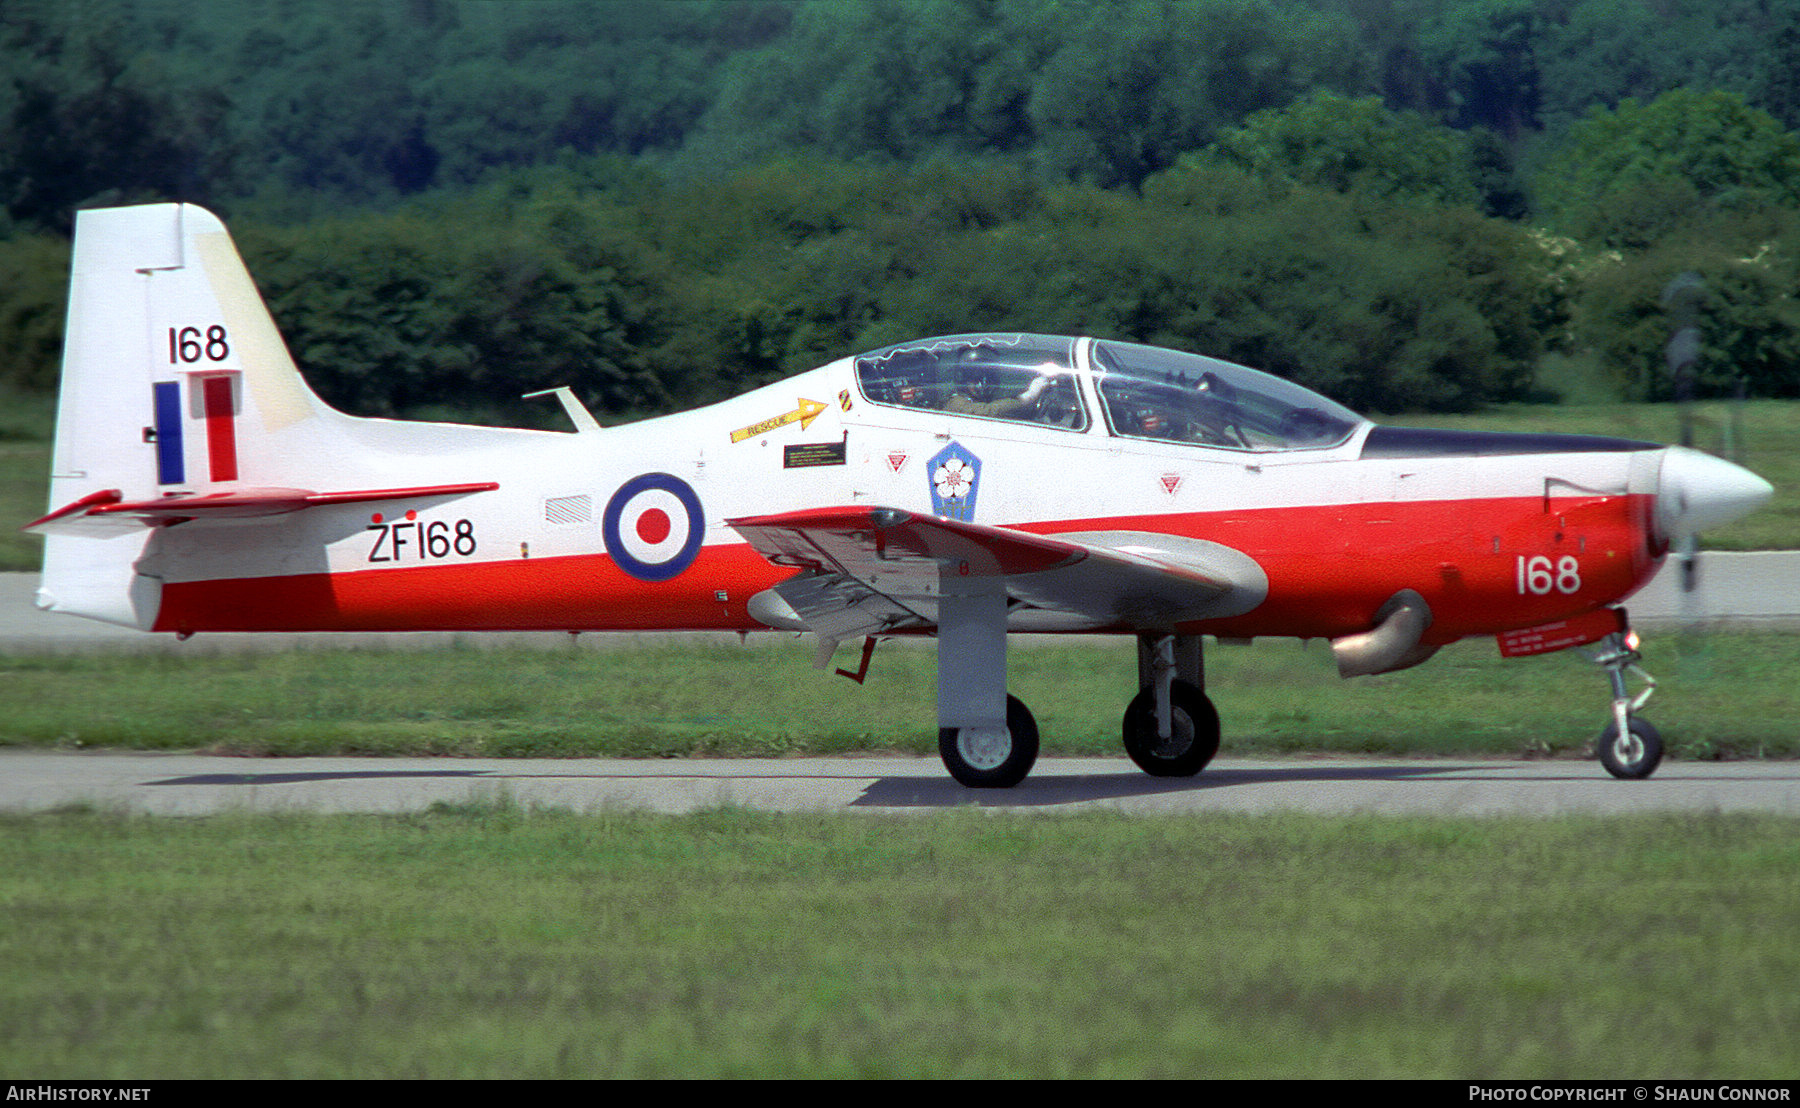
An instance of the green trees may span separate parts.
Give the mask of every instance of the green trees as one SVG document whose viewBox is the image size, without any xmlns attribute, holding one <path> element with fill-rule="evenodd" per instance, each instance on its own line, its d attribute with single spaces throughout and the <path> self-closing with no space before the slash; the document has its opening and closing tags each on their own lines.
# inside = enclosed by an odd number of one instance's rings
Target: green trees
<svg viewBox="0 0 1800 1108">
<path fill-rule="evenodd" d="M 986 5 L 959 0 L 931 0 L 903 5 L 863 0 L 799 5 L 789 34 L 759 49 L 734 56 L 721 72 L 717 98 L 690 141 L 683 163 L 696 169 L 730 171 L 795 152 L 841 159 L 864 157 L 909 161 L 935 154 L 1017 149 L 1027 136 L 1021 111 L 1029 69 L 1041 61 L 1045 35 L 1036 32 L 1015 40 L 983 18 Z M 1002 24 L 1005 11 L 1021 4 L 998 7 Z"/>
<path fill-rule="evenodd" d="M 1201 3 L 1135 0 L 1124 4 L 1058 6 L 1075 18 L 1032 86 L 1031 112 L 1041 164 L 1058 175 L 1107 187 L 1136 186 L 1152 173 L 1171 167 L 1182 153 L 1203 147 L 1222 128 L 1259 109 L 1277 107 L 1319 85 L 1332 88 L 1355 82 L 1359 66 L 1342 20 L 1261 0 L 1207 0 Z"/>
<path fill-rule="evenodd" d="M 1562 149 L 1540 176 L 1538 188 L 1542 210 L 1577 234 L 1618 246 L 1642 247 L 1678 224 L 1708 212 L 1771 206 L 1791 207 L 1800 202 L 1800 137 L 1783 129 L 1772 116 L 1748 106 L 1741 96 L 1726 92 L 1676 89 L 1644 105 L 1628 98 L 1612 111 L 1596 109 L 1572 127 Z"/>
<path fill-rule="evenodd" d="M 70 253 L 68 241 L 46 233 L 25 233 L 0 242 L 0 352 L 0 385 L 32 391 L 48 391 L 57 385 L 67 302 L 67 289 Z"/>
<path fill-rule="evenodd" d="M 470 408 L 519 419 L 516 393 L 567 382 L 612 418 L 718 397 L 851 351 L 924 333 L 986 328 L 1088 331 L 1209 351 L 1282 372 L 1367 408 L 1458 407 L 1532 394 L 1532 367 L 1544 352 L 1599 361 L 1620 390 L 1658 395 L 1663 285 L 1690 269 L 1708 284 L 1703 388 L 1792 392 L 1795 213 L 1800 213 L 1799 14 L 1761 0 L 697 0 L 482 2 L 418 0 L 296 5 L 283 0 L 0 0 L 0 378 L 39 387 L 53 381 L 69 214 L 76 205 L 176 198 L 209 203 L 230 219 L 305 367 L 334 402 L 375 414 Z"/>
<path fill-rule="evenodd" d="M 1757 395 L 1800 395 L 1800 268 L 1800 138 L 1731 92 L 1676 89 L 1642 105 L 1627 98 L 1615 111 L 1595 110 L 1571 129 L 1568 142 L 1539 179 L 1540 203 L 1547 216 L 1598 255 L 1572 296 L 1576 343 L 1599 354 L 1627 395 L 1657 399 L 1671 394 L 1662 351 L 1675 323 L 1662 304 L 1662 291 L 1679 273 L 1694 272 L 1705 282 L 1700 321 L 1702 349 L 1695 380 L 1701 395 L 1730 394 L 1740 382 Z"/>
<path fill-rule="evenodd" d="M 1749 395 L 1800 397 L 1800 213 L 1786 212 L 1725 215 L 1697 223 L 1642 250 L 1602 254 L 1588 263 L 1586 275 L 1571 298 L 1573 346 L 1595 352 L 1623 395 L 1635 399 L 1670 399 L 1674 386 L 1666 364 L 1666 348 L 1677 320 L 1665 303 L 1671 282 L 1688 273 L 1697 278 L 1695 295 L 1700 346 L 1693 370 L 1697 396 L 1730 396 L 1742 385 Z"/>
<path fill-rule="evenodd" d="M 1051 0 L 540 0 L 529 5 L 447 0 L 386 0 L 298 5 L 272 0 L 8 0 L 0 44 L 0 199 L 13 219 L 65 228 L 67 206 L 105 190 L 228 200 L 264 193 L 312 198 L 315 211 L 474 184 L 487 173 L 597 153 L 653 158 L 683 176 L 733 172 L 784 155 L 910 163 L 934 156 L 1019 158 L 1055 179 L 1131 188 L 1261 113 L 1334 97 L 1353 105 L 1374 93 L 1391 112 L 1495 137 L 1507 150 L 1549 144 L 1590 108 L 1647 102 L 1675 88 L 1726 91 L 1792 125 L 1800 95 L 1793 56 L 1800 15 L 1763 0 Z"/>
<path fill-rule="evenodd" d="M 1165 286 L 1180 299 L 1178 310 L 1158 312 L 1178 325 L 1146 337 L 1268 368 L 1359 407 L 1380 410 L 1469 408 L 1486 400 L 1526 396 L 1541 340 L 1535 317 L 1544 295 L 1532 243 L 1521 229 L 1460 209 L 1389 203 L 1374 197 L 1289 187 L 1259 195 L 1265 184 L 1225 168 L 1190 163 L 1147 184 L 1146 198 L 1183 219 L 1167 233 L 1185 250 L 1176 279 L 1186 277 L 1184 291 L 1171 279 Z"/>
<path fill-rule="evenodd" d="M 631 244 L 594 222 L 604 218 L 604 203 L 579 201 L 565 191 L 550 187 L 520 199 L 492 191 L 469 198 L 280 228 L 251 226 L 237 237 L 302 370 L 328 402 L 362 415 L 447 415 L 461 411 L 506 421 L 532 420 L 550 414 L 520 404 L 521 393 L 569 384 L 598 412 L 641 414 L 662 407 L 669 399 L 650 366 L 647 339 L 659 293 Z"/>
<path fill-rule="evenodd" d="M 130 26 L 115 13 L 83 21 L 50 5 L 23 5 L 0 21 L 0 58 L 7 59 L 0 87 L 0 199 L 9 220 L 68 233 L 74 205 L 103 195 L 119 202 L 179 193 L 199 197 L 215 196 L 230 155 L 215 139 L 228 103 L 211 88 L 185 88 L 178 74 L 132 48 Z"/>
<path fill-rule="evenodd" d="M 1473 204 L 1478 199 L 1472 142 L 1464 134 L 1436 124 L 1413 112 L 1390 113 L 1375 96 L 1350 100 L 1325 91 L 1278 109 L 1266 109 L 1250 115 L 1241 126 L 1222 133 L 1214 149 L 1221 155 L 1267 180 L 1290 180 L 1343 193 L 1356 192 L 1387 198 L 1413 199 L 1443 204 Z"/>
</svg>

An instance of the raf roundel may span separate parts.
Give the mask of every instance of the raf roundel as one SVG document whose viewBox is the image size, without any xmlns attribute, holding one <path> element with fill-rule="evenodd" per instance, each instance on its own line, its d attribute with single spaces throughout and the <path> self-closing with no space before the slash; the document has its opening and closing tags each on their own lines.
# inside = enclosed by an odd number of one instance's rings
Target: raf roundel
<svg viewBox="0 0 1800 1108">
<path fill-rule="evenodd" d="M 620 487 L 609 500 L 603 516 L 603 536 L 608 553 L 631 577 L 650 582 L 666 581 L 679 575 L 692 563 L 701 545 L 705 529 L 701 502 L 690 486 L 678 478 L 663 472 L 637 476 Z"/>
</svg>

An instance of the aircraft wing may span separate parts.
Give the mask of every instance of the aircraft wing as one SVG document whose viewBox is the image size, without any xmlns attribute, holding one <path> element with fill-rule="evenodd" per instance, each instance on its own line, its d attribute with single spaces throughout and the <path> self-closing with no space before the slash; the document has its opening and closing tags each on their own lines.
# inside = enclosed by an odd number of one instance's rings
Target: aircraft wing
<svg viewBox="0 0 1800 1108">
<path fill-rule="evenodd" d="M 774 587 L 796 623 L 826 638 L 839 639 L 933 626 L 936 622 L 941 573 L 1004 577 L 1009 600 L 1009 627 L 1016 630 L 1167 629 L 1181 622 L 1242 614 L 1259 605 L 1267 594 L 1267 577 L 1252 558 L 1222 544 L 1155 532 L 1103 531 L 1045 534 L 957 521 L 889 508 L 857 506 L 813 509 L 726 521 L 771 562 L 803 571 Z"/>
<path fill-rule="evenodd" d="M 226 493 L 180 494 L 146 500 L 126 501 L 119 490 L 104 490 L 89 494 L 25 526 L 24 530 L 37 533 L 64 533 L 106 536 L 147 526 L 162 526 L 194 520 L 219 520 L 283 514 L 326 505 L 438 496 L 453 496 L 498 489 L 495 481 L 457 484 L 327 492 L 287 488 L 244 489 Z"/>
</svg>

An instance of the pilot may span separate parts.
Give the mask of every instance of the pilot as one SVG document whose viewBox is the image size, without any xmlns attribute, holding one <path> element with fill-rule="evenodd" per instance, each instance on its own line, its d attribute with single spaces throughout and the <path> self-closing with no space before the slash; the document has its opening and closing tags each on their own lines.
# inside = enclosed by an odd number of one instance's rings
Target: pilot
<svg viewBox="0 0 1800 1108">
<path fill-rule="evenodd" d="M 1228 409 L 1235 408 L 1236 390 L 1212 372 L 1206 372 L 1201 375 L 1195 386 L 1195 391 L 1204 398 Z"/>
<path fill-rule="evenodd" d="M 1180 406 L 1183 398 L 1171 389 L 1150 387 L 1142 383 L 1128 380 L 1102 390 L 1117 433 L 1128 436 L 1179 442 L 1187 438 L 1188 422 Z"/>
<path fill-rule="evenodd" d="M 1001 395 L 991 367 L 978 366 L 972 368 L 961 385 L 956 388 L 945 403 L 944 410 L 956 413 L 1013 419 L 1027 419 L 1035 416 L 1040 400 L 1054 379 L 1052 373 L 1041 371 L 1024 391 L 1015 396 Z"/>
<path fill-rule="evenodd" d="M 1173 428 L 1176 421 L 1172 419 L 1169 413 L 1153 408 L 1144 408 L 1139 410 L 1137 417 L 1140 432 L 1145 436 L 1156 438 L 1174 438 L 1178 436 Z"/>
<path fill-rule="evenodd" d="M 1249 445 L 1238 426 L 1239 416 L 1236 400 L 1236 389 L 1209 371 L 1201 376 L 1195 387 L 1195 394 L 1189 406 L 1193 418 L 1188 437 L 1197 442 L 1237 447 Z"/>
</svg>

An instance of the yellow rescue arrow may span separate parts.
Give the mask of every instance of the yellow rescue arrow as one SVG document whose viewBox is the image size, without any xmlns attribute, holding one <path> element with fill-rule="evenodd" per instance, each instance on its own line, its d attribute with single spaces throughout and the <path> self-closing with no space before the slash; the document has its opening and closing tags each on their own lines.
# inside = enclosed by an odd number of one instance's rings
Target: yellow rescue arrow
<svg viewBox="0 0 1800 1108">
<path fill-rule="evenodd" d="M 731 442 L 736 442 L 767 433 L 787 424 L 799 421 L 802 430 L 806 429 L 815 418 L 827 409 L 828 405 L 805 398 L 797 398 L 798 407 L 794 410 L 731 432 Z"/>
</svg>

